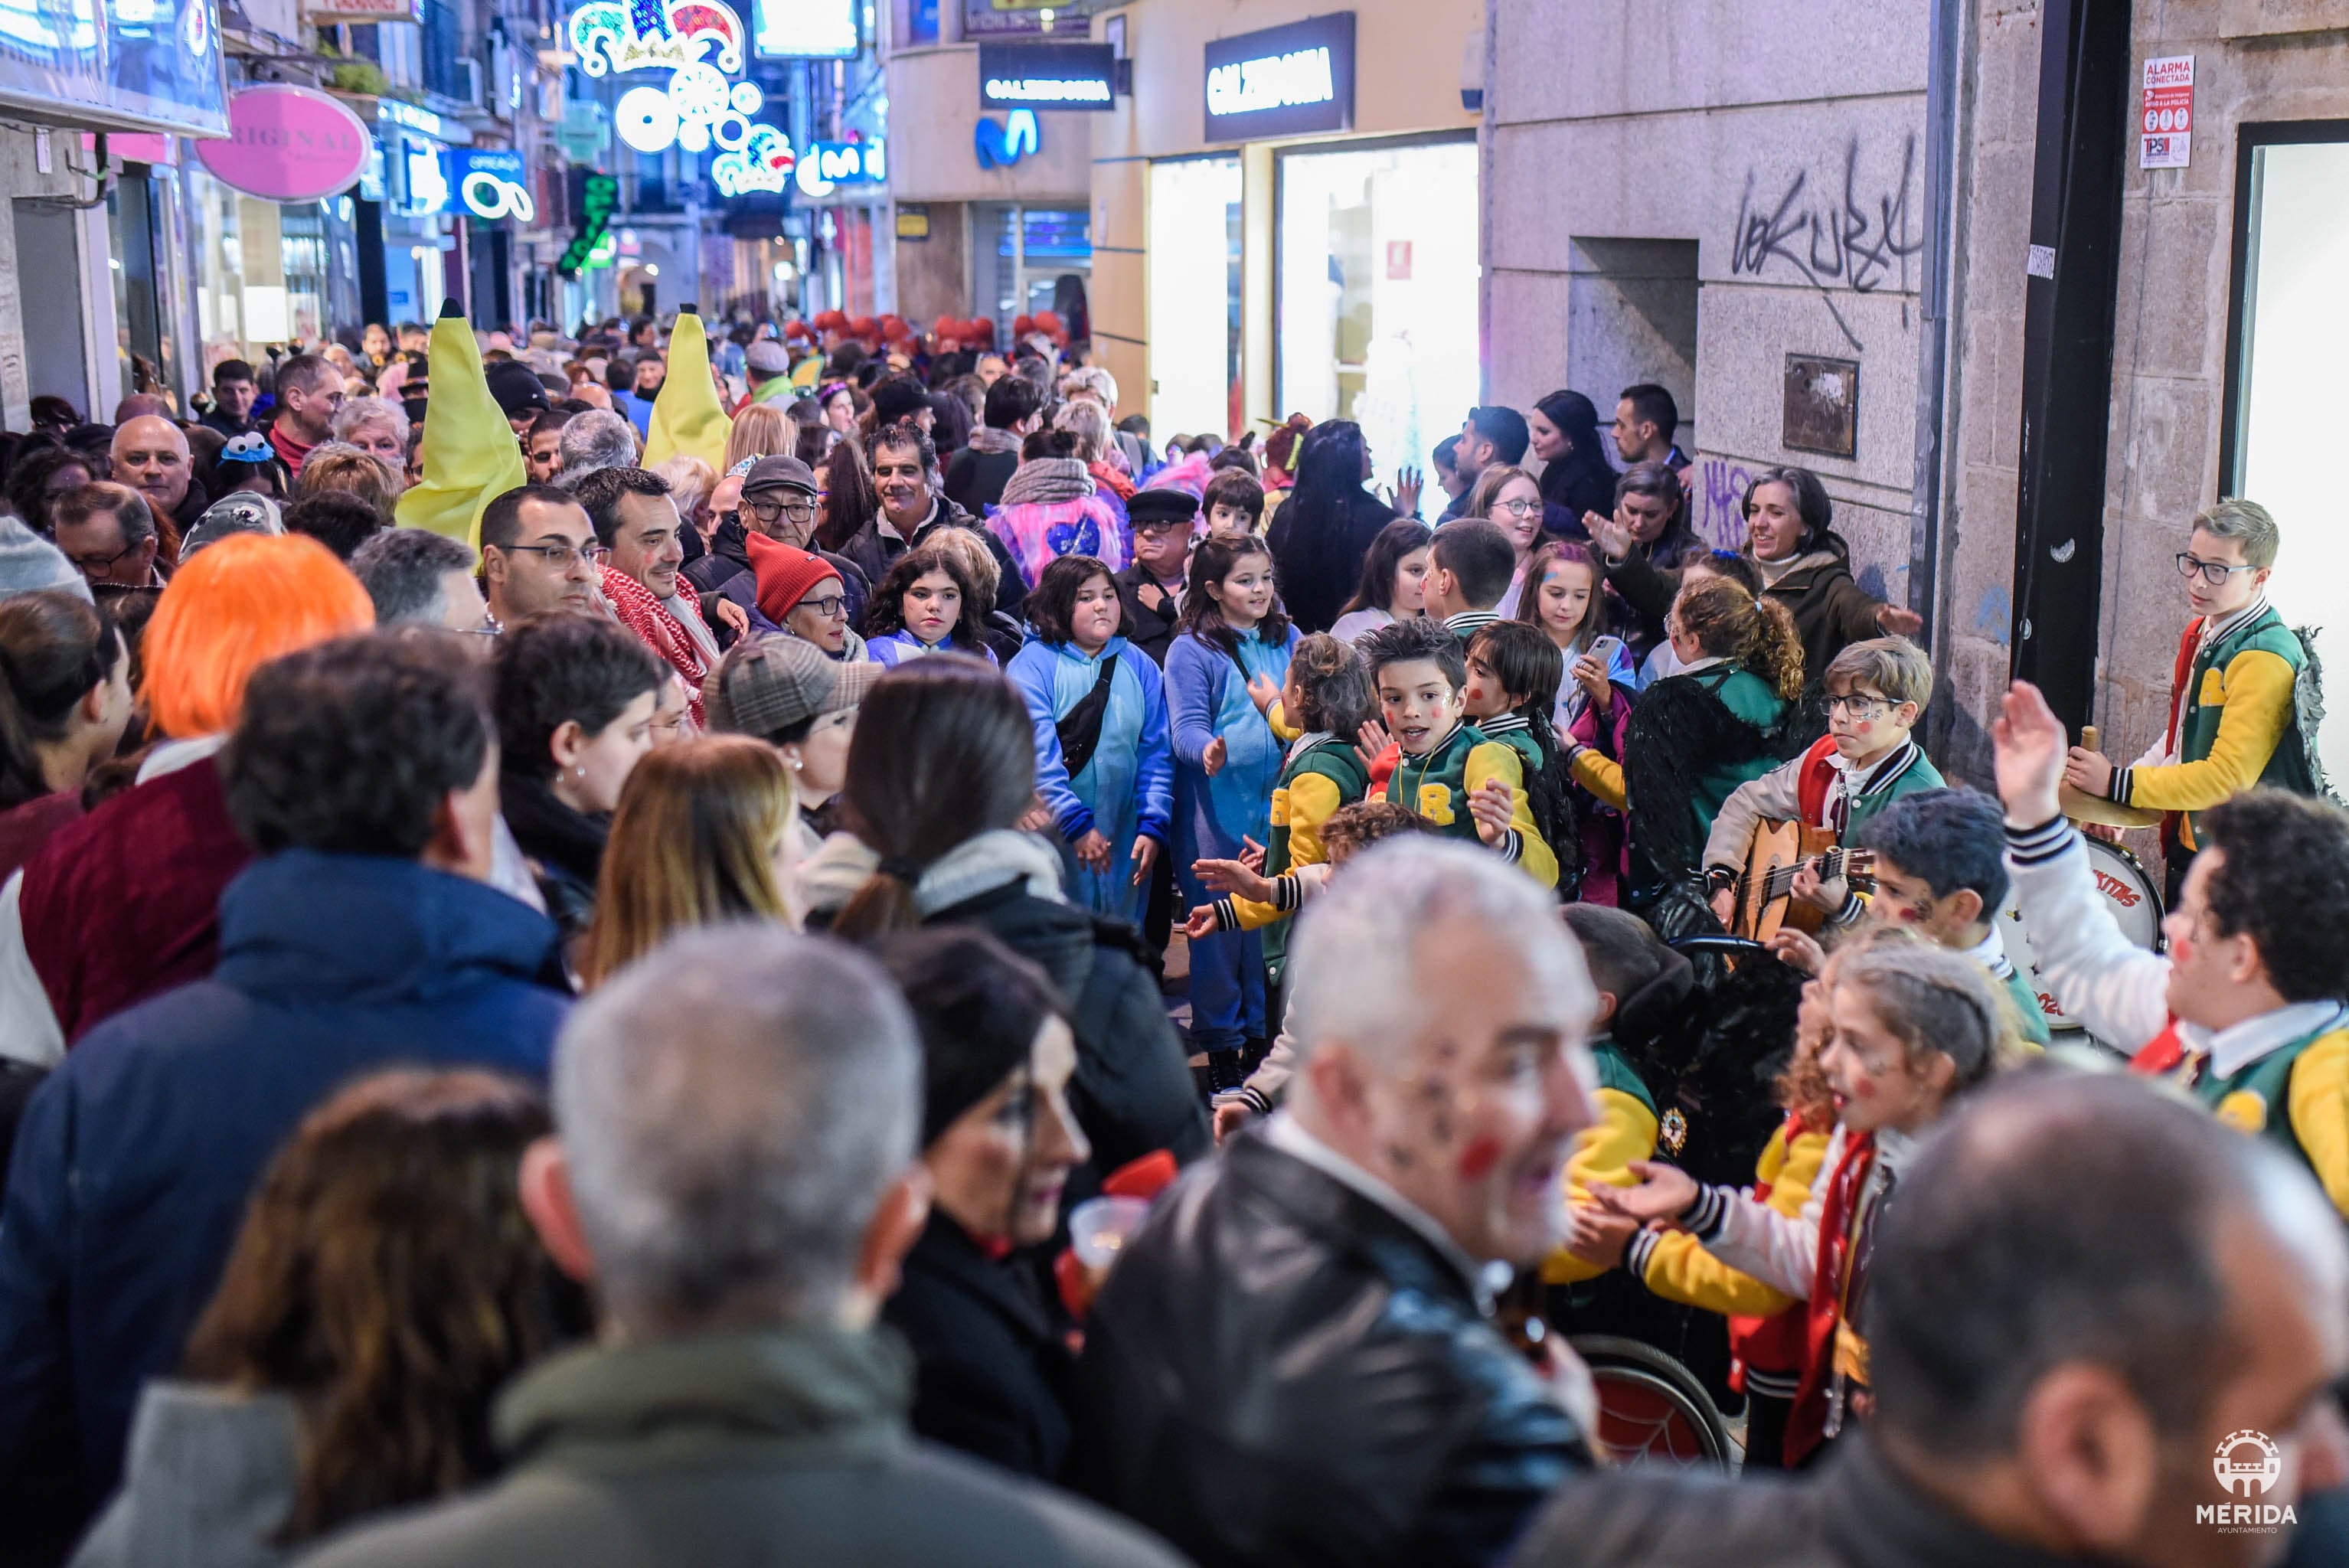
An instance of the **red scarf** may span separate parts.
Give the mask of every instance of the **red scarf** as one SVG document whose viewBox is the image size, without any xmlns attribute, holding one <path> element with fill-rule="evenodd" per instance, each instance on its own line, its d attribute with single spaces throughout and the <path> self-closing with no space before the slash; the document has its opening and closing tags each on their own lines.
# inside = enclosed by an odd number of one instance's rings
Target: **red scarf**
<svg viewBox="0 0 2349 1568">
<path fill-rule="evenodd" d="M 1764 1374 L 1799 1373 L 1805 1367 L 1808 1324 L 1806 1304 L 1795 1303 L 1769 1318 L 1733 1314 L 1728 1319 L 1728 1336 L 1733 1357 L 1731 1378 L 1733 1386 L 1744 1392 L 1747 1368 Z M 1782 1130 L 1785 1145 L 1790 1154 L 1795 1141 L 1810 1131 L 1800 1111 L 1790 1113 Z M 1774 1183 L 1755 1182 L 1752 1195 L 1757 1202 L 1767 1201 Z"/>
<path fill-rule="evenodd" d="M 267 433 L 270 443 L 280 459 L 285 462 L 291 476 L 297 477 L 306 458 L 315 448 L 316 443 L 303 443 L 287 433 L 282 421 L 273 420 Z"/>
<path fill-rule="evenodd" d="M 687 685 L 689 717 L 698 729 L 705 725 L 702 684 L 707 672 L 699 649 L 687 629 L 643 584 L 607 565 L 602 569 L 602 588 L 618 620 L 674 669 Z"/>
<path fill-rule="evenodd" d="M 1796 1467 L 1825 1439 L 1828 1387 L 1834 1375 L 1836 1332 L 1842 1316 L 1843 1293 L 1852 1261 L 1849 1255 L 1857 1203 L 1875 1160 L 1875 1142 L 1872 1133 L 1847 1138 L 1840 1161 L 1830 1178 L 1823 1202 L 1815 1276 L 1806 1306 L 1806 1350 L 1803 1373 L 1785 1439 L 1785 1460 L 1789 1468 Z"/>
</svg>

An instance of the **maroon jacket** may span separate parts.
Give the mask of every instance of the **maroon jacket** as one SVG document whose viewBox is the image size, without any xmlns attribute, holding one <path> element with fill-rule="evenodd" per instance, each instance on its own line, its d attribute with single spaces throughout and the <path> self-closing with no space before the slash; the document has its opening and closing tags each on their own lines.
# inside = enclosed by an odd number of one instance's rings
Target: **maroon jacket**
<svg viewBox="0 0 2349 1568">
<path fill-rule="evenodd" d="M 212 973 L 218 950 L 217 906 L 223 889 L 254 857 L 228 816 L 217 757 L 204 758 L 124 791 L 55 833 L 25 867 L 20 909 L 26 948 L 68 1045 L 109 1016 L 158 993 Z"/>
<path fill-rule="evenodd" d="M 84 815 L 78 789 L 40 795 L 0 814 L 0 883 L 4 882 L 36 854 L 54 833 Z"/>
</svg>

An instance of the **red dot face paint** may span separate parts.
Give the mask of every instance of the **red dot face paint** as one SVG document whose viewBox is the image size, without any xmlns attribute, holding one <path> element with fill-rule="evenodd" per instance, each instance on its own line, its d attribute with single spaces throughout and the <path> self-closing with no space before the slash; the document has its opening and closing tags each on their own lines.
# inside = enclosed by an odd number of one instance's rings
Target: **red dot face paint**
<svg viewBox="0 0 2349 1568">
<path fill-rule="evenodd" d="M 1456 1166 L 1462 1180 L 1472 1181 L 1480 1180 L 1490 1173 L 1499 1161 L 1502 1149 L 1497 1139 L 1487 1136 L 1472 1140 L 1463 1151 Z"/>
</svg>

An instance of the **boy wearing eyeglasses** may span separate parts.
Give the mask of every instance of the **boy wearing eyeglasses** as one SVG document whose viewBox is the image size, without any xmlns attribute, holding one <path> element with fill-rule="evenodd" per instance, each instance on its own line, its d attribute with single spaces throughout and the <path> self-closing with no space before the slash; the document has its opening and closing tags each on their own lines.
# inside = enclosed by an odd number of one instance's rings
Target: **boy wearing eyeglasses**
<svg viewBox="0 0 2349 1568">
<path fill-rule="evenodd" d="M 1947 786 L 1910 734 L 1931 694 L 1934 674 L 1925 651 L 1902 637 L 1881 637 L 1850 644 L 1828 665 L 1824 679 L 1829 732 L 1796 758 L 1734 789 L 1713 822 L 1703 858 L 1710 903 L 1725 927 L 1734 916 L 1736 878 L 1744 871 L 1754 832 L 1764 822 L 1796 820 L 1809 827 L 1832 830 L 1845 842 L 1857 829 L 1901 797 Z M 1863 907 L 1840 879 L 1823 882 L 1806 868 L 1795 879 L 1793 892 L 1840 925 L 1857 920 Z"/>
<path fill-rule="evenodd" d="M 2309 796 L 2317 793 L 2310 736 L 2301 726 L 2300 684 L 2312 666 L 2302 639 L 2268 603 L 2264 592 L 2280 547 L 2278 526 L 2264 507 L 2228 498 L 2197 516 L 2187 550 L 2175 558 L 2194 617 L 2183 633 L 2174 665 L 2171 711 L 2164 737 L 2131 767 L 2117 767 L 2100 753 L 2075 747 L 2068 752 L 2064 781 L 2086 795 L 2165 814 L 2162 832 L 2172 904 L 2200 838 L 2197 814 L 2260 784 Z"/>
</svg>

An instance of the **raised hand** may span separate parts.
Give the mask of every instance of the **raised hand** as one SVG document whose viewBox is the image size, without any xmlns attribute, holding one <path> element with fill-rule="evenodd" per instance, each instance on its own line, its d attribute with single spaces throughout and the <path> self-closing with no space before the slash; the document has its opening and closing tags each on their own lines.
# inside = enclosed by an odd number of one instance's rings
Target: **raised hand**
<svg viewBox="0 0 2349 1568">
<path fill-rule="evenodd" d="M 1498 849 L 1505 843 L 1511 830 L 1514 812 L 1514 790 L 1501 779 L 1488 779 L 1471 793 L 1468 803 L 1480 840 L 1488 847 Z"/>
<path fill-rule="evenodd" d="M 1924 623 L 1921 614 L 1906 607 L 1887 604 L 1879 607 L 1875 618 L 1879 628 L 1888 634 L 1912 638 L 1922 630 Z"/>
<path fill-rule="evenodd" d="M 1608 559 L 1619 562 L 1627 558 L 1634 546 L 1635 539 L 1631 528 L 1617 515 L 1603 515 L 1595 511 L 1587 511 L 1583 519 L 1585 527 Z"/>
<path fill-rule="evenodd" d="M 1249 678 L 1246 688 L 1253 703 L 1260 714 L 1268 714 L 1274 704 L 1281 700 L 1282 693 L 1281 686 L 1268 676 L 1260 673 Z"/>
<path fill-rule="evenodd" d="M 2012 684 L 2000 717 L 1991 725 L 1998 790 L 2012 825 L 2034 828 L 2060 815 L 2058 787 L 2064 774 L 2068 751 L 2066 732 L 2034 685 L 2018 681 Z"/>
<path fill-rule="evenodd" d="M 1389 502 L 1398 513 L 1407 516 L 1417 516 L 1423 483 L 1421 470 L 1414 467 L 1405 466 L 1398 469 L 1394 484 L 1388 493 Z"/>
<path fill-rule="evenodd" d="M 1355 748 L 1357 755 L 1362 761 L 1366 769 L 1375 767 L 1378 758 L 1392 742 L 1392 737 L 1380 721 L 1373 719 L 1365 721 L 1358 731 Z"/>
</svg>

